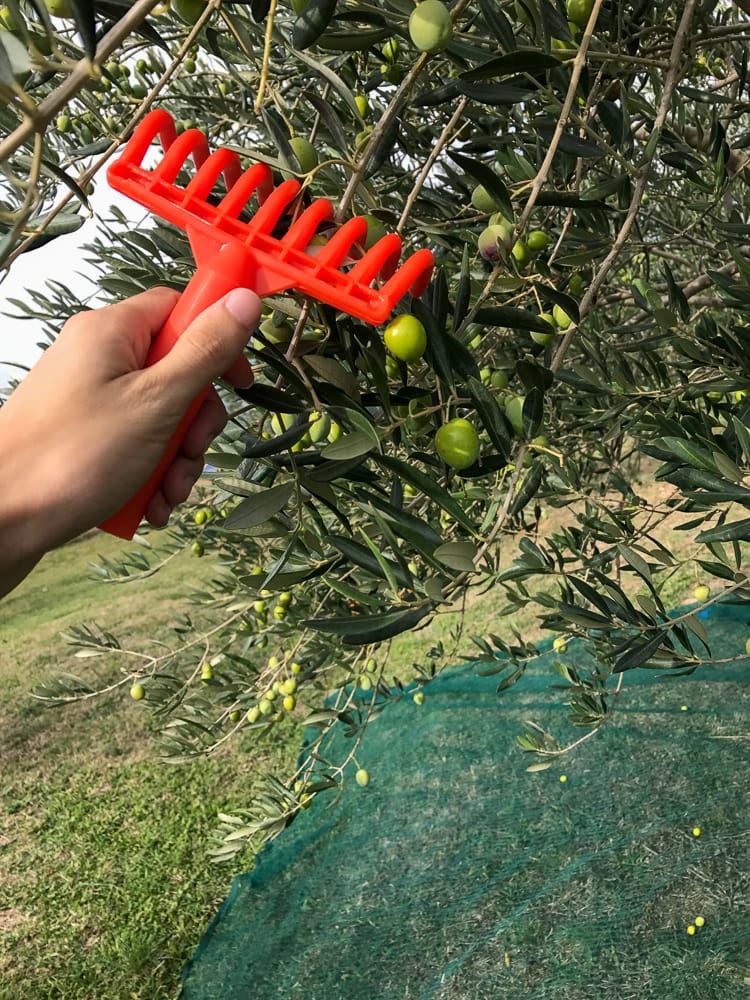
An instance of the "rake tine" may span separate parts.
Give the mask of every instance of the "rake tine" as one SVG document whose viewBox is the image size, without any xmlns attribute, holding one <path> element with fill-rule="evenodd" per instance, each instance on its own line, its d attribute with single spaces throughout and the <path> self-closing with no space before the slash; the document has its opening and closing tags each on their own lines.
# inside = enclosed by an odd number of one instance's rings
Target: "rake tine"
<svg viewBox="0 0 750 1000">
<path fill-rule="evenodd" d="M 159 135 L 163 151 L 166 152 L 172 145 L 177 137 L 173 117 L 161 109 L 156 109 L 148 114 L 136 128 L 126 146 L 121 158 L 123 162 L 133 163 L 140 165 L 157 134 Z"/>
<path fill-rule="evenodd" d="M 374 245 L 354 267 L 350 273 L 351 278 L 367 286 L 379 274 L 389 277 L 394 271 L 400 256 L 402 245 L 400 237 L 395 234 L 388 234 L 380 239 Z"/>
<path fill-rule="evenodd" d="M 282 242 L 285 247 L 304 248 L 308 246 L 311 238 L 316 232 L 319 223 L 331 220 L 334 214 L 334 210 L 330 201 L 321 198 L 313 202 L 290 228 L 288 232 L 283 238 Z"/>
<path fill-rule="evenodd" d="M 360 216 L 355 216 L 338 229 L 327 243 L 316 256 L 316 260 L 319 264 L 334 267 L 338 267 L 343 261 L 354 244 L 360 242 L 365 237 L 368 228 L 366 220 Z"/>
<path fill-rule="evenodd" d="M 205 161 L 185 189 L 186 196 L 204 199 L 213 189 L 220 175 L 224 174 L 227 191 L 235 184 L 241 173 L 239 157 L 234 153 L 225 148 L 220 148 Z"/>
<path fill-rule="evenodd" d="M 434 261 L 432 253 L 426 249 L 420 249 L 409 258 L 394 274 L 386 283 L 380 291 L 392 301 L 397 301 L 409 290 L 414 297 L 420 296 L 428 285 Z"/>
<path fill-rule="evenodd" d="M 209 148 L 205 135 L 199 129 L 189 129 L 176 138 L 167 151 L 162 161 L 153 171 L 154 178 L 171 183 L 173 183 L 185 161 L 192 154 L 196 168 L 199 169 L 209 157 Z"/>
<path fill-rule="evenodd" d="M 286 208 L 294 199 L 299 192 L 301 184 L 293 178 L 285 181 L 273 190 L 248 225 L 249 229 L 253 232 L 258 232 L 267 234 L 271 232 Z"/>
<path fill-rule="evenodd" d="M 221 201 L 218 207 L 219 218 L 238 218 L 243 210 L 247 202 L 257 190 L 259 204 L 263 204 L 272 190 L 272 171 L 264 164 L 256 163 L 241 175 Z"/>
</svg>

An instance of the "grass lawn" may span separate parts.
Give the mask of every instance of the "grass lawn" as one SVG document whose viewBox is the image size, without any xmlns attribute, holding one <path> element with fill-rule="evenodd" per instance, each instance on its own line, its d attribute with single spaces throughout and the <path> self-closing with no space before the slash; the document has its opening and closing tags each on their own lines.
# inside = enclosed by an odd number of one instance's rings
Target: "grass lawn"
<svg viewBox="0 0 750 1000">
<path fill-rule="evenodd" d="M 255 753 L 225 755 L 184 767 L 165 766 L 156 759 L 148 713 L 130 699 L 125 686 L 108 697 L 60 708 L 47 708 L 30 696 L 30 688 L 50 674 L 80 666 L 58 635 L 69 625 L 95 621 L 132 641 L 147 642 L 167 628 L 169 616 L 180 607 L 180 599 L 211 572 L 210 561 L 179 555 L 158 575 L 135 586 L 104 585 L 87 577 L 87 564 L 100 553 L 114 555 L 124 543 L 100 534 L 52 552 L 29 578 L 0 604 L 0 840 L 0 996 L 4 1000 L 60 998 L 67 1000 L 152 1000 L 175 996 L 180 971 L 227 892 L 235 870 L 209 863 L 205 841 L 219 810 L 244 804 L 257 769 L 282 765 L 285 758 L 295 759 L 297 747 L 264 748 L 262 759 Z M 237 868 L 247 868 L 248 856 L 239 857 Z"/>
</svg>

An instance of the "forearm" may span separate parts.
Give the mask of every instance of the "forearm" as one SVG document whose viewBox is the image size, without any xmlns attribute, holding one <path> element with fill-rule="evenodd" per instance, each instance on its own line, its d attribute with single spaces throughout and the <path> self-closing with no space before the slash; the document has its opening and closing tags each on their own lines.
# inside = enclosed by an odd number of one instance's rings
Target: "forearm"
<svg viewBox="0 0 750 1000">
<path fill-rule="evenodd" d="M 0 497 L 0 597 L 4 596 L 20 583 L 39 561 L 48 546 L 45 541 L 47 532 L 44 527 L 45 518 L 39 494 L 32 486 L 28 488 L 28 470 L 21 467 L 21 458 L 28 455 L 24 449 L 19 449 L 11 434 L 10 420 L 3 420 L 3 406 L 0 410 L 0 482 L 2 486 Z"/>
</svg>

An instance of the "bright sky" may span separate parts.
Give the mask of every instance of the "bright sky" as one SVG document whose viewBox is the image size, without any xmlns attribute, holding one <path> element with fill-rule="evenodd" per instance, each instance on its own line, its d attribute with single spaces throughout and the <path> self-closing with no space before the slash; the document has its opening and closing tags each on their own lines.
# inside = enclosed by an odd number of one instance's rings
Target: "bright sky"
<svg viewBox="0 0 750 1000">
<path fill-rule="evenodd" d="M 80 296 L 89 296 L 93 290 L 91 278 L 85 278 L 92 271 L 85 261 L 81 246 L 93 239 L 97 231 L 97 215 L 104 218 L 110 216 L 110 207 L 115 204 L 125 212 L 133 212 L 133 203 L 102 184 L 90 200 L 96 214 L 75 233 L 61 236 L 40 248 L 22 255 L 14 262 L 7 277 L 0 284 L 0 389 L 7 387 L 11 378 L 22 378 L 25 371 L 13 365 L 31 366 L 42 352 L 36 343 L 42 339 L 42 329 L 32 320 L 12 320 L 5 314 L 18 312 L 8 301 L 9 297 L 24 300 L 28 289 L 43 291 L 47 278 L 63 283 Z"/>
</svg>

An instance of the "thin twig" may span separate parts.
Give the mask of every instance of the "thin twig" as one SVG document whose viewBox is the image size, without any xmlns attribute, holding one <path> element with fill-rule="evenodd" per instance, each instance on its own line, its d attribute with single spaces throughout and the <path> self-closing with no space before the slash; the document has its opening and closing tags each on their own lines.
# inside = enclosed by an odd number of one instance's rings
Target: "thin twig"
<svg viewBox="0 0 750 1000">
<path fill-rule="evenodd" d="M 523 231 L 547 178 L 570 115 L 576 97 L 579 81 L 585 65 L 589 45 L 603 0 L 595 0 L 592 10 L 573 63 L 570 82 L 557 124 L 544 160 L 531 186 L 529 196 L 518 224 L 518 231 Z"/>
<path fill-rule="evenodd" d="M 639 176 L 636 181 L 627 215 L 610 251 L 598 269 L 581 302 L 579 313 L 582 320 L 591 308 L 597 294 L 627 241 L 641 205 L 650 174 L 650 166 L 656 154 L 656 143 L 647 160 L 641 164 Z M 673 42 L 670 60 L 670 68 L 665 79 L 662 97 L 650 135 L 657 137 L 664 124 L 671 107 L 673 94 L 679 81 L 679 62 L 689 37 L 689 30 L 695 7 L 695 0 L 687 0 Z M 559 370 L 579 325 L 574 323 L 564 336 L 549 365 L 554 374 Z"/>
<path fill-rule="evenodd" d="M 274 20 L 276 5 L 276 0 L 270 0 L 270 4 L 266 20 L 266 28 L 264 38 L 264 46 L 258 91 L 254 107 L 255 114 L 259 115 L 262 107 L 269 74 L 270 54 L 273 36 Z"/>
<path fill-rule="evenodd" d="M 417 178 L 413 188 L 409 194 L 395 231 L 400 235 L 409 216 L 412 208 L 432 167 L 448 141 L 455 126 L 461 116 L 468 102 L 468 98 L 463 97 L 450 120 L 441 133 Z M 464 123 L 453 138 L 457 138 L 467 123 Z"/>
<path fill-rule="evenodd" d="M 183 42 L 173 60 L 147 95 L 140 103 L 127 125 L 123 128 L 121 133 L 101 155 L 78 178 L 81 186 L 85 188 L 89 182 L 102 168 L 126 140 L 137 123 L 149 111 L 155 100 L 180 66 L 182 58 L 192 45 L 205 22 L 219 5 L 222 0 L 211 0 Z M 66 191 L 59 201 L 45 216 L 45 229 L 76 196 L 71 191 Z M 16 247 L 12 253 L 4 260 L 2 269 L 7 273 L 16 258 L 26 251 L 29 245 L 37 237 L 35 233 Z"/>
<path fill-rule="evenodd" d="M 42 132 L 53 118 L 92 78 L 93 67 L 100 67 L 120 45 L 144 20 L 157 4 L 158 0 L 138 0 L 124 16 L 111 28 L 98 45 L 93 60 L 86 58 L 80 60 L 71 74 L 57 89 L 38 105 L 34 116 L 26 118 L 23 123 L 0 143 L 0 162 L 7 160 L 35 132 Z"/>
</svg>

